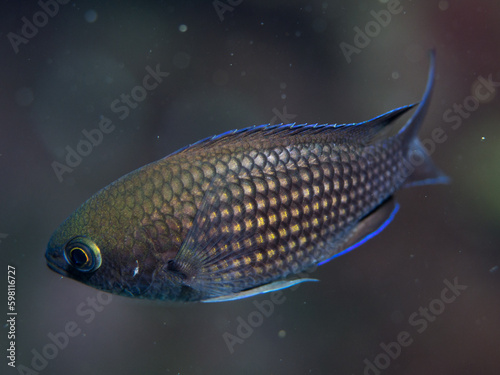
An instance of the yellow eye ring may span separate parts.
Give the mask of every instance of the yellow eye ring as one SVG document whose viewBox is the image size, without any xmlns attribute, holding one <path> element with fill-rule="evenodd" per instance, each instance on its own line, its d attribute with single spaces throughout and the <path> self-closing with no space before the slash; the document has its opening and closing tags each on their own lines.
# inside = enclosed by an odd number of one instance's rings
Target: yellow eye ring
<svg viewBox="0 0 500 375">
<path fill-rule="evenodd" d="M 101 265 L 102 261 L 100 249 L 92 240 L 84 236 L 77 236 L 68 241 L 65 247 L 64 256 L 66 261 L 74 268 L 82 272 L 92 272 L 98 269 Z"/>
</svg>

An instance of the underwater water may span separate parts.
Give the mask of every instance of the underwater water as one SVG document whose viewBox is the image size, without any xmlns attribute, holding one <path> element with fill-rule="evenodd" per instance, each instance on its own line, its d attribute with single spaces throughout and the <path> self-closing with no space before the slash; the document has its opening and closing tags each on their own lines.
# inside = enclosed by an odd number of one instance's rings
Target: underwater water
<svg viewBox="0 0 500 375">
<path fill-rule="evenodd" d="M 4 284 L 1 374 L 426 374 L 497 374 L 500 370 L 500 279 L 500 178 L 499 123 L 500 52 L 498 48 L 500 5 L 493 1 L 278 1 L 222 0 L 218 1 L 78 2 L 43 0 L 37 3 L 6 1 L 1 15 L 0 74 L 0 152 L 1 175 L 0 258 Z M 435 163 L 452 179 L 450 184 L 413 187 L 395 193 L 401 208 L 392 223 L 374 239 L 318 268 L 310 276 L 321 282 L 301 284 L 278 295 L 267 294 L 225 303 L 167 303 L 128 298 L 104 293 L 51 271 L 46 265 L 45 251 L 49 238 L 62 221 L 95 192 L 129 172 L 203 138 L 237 128 L 270 123 L 348 123 L 365 121 L 392 109 L 419 101 L 425 89 L 431 48 L 436 51 L 436 76 L 431 104 L 419 135 Z"/>
</svg>

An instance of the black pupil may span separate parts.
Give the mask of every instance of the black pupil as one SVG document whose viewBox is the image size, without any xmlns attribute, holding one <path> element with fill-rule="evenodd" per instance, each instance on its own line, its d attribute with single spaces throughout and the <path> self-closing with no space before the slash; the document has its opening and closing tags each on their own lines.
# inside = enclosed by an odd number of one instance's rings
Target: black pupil
<svg viewBox="0 0 500 375">
<path fill-rule="evenodd" d="M 78 267 L 86 264 L 88 260 L 88 258 L 86 254 L 83 250 L 79 248 L 76 248 L 71 251 L 70 257 L 73 264 Z"/>
</svg>

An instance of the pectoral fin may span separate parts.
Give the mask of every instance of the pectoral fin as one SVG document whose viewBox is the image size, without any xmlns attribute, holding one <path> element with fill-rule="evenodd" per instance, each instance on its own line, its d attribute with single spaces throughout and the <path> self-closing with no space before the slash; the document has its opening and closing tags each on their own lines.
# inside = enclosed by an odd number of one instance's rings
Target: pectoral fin
<svg viewBox="0 0 500 375">
<path fill-rule="evenodd" d="M 342 246 L 342 250 L 334 255 L 325 260 L 321 261 L 318 265 L 321 265 L 356 248 L 377 235 L 385 229 L 393 219 L 399 209 L 399 204 L 395 201 L 393 197 L 391 197 L 385 201 L 373 211 L 361 220 L 352 231 L 346 242 Z"/>
<path fill-rule="evenodd" d="M 223 296 L 215 297 L 200 301 L 203 302 L 209 303 L 214 302 L 223 302 L 237 300 L 246 298 L 254 296 L 259 294 L 263 294 L 283 289 L 288 288 L 301 283 L 311 281 L 318 281 L 317 279 L 301 278 L 302 279 L 285 280 L 281 280 L 277 281 L 244 291 Z"/>
</svg>

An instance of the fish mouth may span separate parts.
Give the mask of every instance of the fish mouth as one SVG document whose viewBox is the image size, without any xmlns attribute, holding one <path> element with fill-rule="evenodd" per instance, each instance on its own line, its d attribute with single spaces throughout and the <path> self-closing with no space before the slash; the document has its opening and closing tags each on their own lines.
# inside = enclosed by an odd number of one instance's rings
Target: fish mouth
<svg viewBox="0 0 500 375">
<path fill-rule="evenodd" d="M 64 276 L 68 276 L 68 272 L 66 268 L 60 263 L 63 263 L 64 265 L 64 261 L 57 261 L 61 259 L 61 257 L 57 255 L 57 253 L 50 249 L 47 249 L 45 256 L 47 264 L 47 265 L 51 270 Z"/>
<path fill-rule="evenodd" d="M 49 268 L 53 271 L 57 273 L 64 275 L 62 276 L 67 276 L 68 274 L 68 272 L 64 269 L 51 262 L 48 260 L 47 259 L 47 264 L 48 268 Z"/>
</svg>

